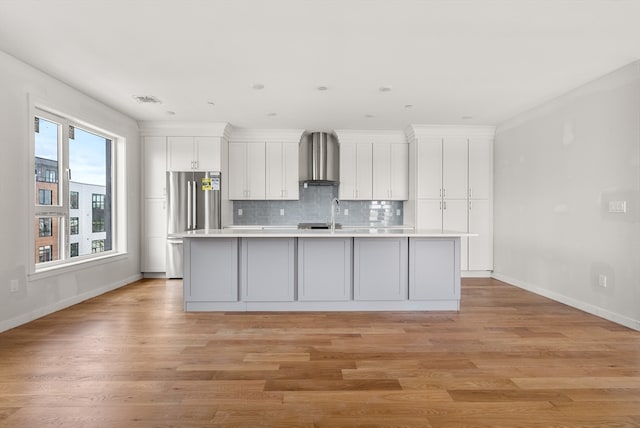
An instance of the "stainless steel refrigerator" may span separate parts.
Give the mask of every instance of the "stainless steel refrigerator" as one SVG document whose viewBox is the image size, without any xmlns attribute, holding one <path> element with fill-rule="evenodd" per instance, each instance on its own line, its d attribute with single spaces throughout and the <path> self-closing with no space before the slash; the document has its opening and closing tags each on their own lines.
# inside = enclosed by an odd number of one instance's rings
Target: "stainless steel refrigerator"
<svg viewBox="0 0 640 428">
<path fill-rule="evenodd" d="M 213 172 L 169 171 L 167 175 L 167 234 L 179 233 L 191 230 L 202 229 L 219 229 L 221 225 L 221 177 L 219 172 Z M 166 267 L 166 278 L 183 278 L 182 238 L 167 238 Z"/>
</svg>

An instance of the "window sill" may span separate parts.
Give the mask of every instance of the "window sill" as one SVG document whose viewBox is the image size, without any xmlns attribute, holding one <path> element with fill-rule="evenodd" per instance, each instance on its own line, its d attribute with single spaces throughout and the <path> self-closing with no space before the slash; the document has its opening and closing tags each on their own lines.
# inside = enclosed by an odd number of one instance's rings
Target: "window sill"
<svg viewBox="0 0 640 428">
<path fill-rule="evenodd" d="M 86 269 L 104 264 L 125 260 L 129 257 L 127 252 L 118 252 L 90 258 L 51 266 L 38 269 L 28 275 L 29 280 L 32 281 L 42 279 L 67 273 Z"/>
</svg>

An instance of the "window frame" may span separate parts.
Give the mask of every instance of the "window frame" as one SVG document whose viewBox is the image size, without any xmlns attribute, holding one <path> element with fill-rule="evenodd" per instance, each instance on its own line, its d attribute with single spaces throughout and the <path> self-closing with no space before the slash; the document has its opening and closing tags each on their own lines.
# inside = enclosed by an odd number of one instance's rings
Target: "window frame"
<svg viewBox="0 0 640 428">
<path fill-rule="evenodd" d="M 59 221 L 58 238 L 58 259 L 43 263 L 37 263 L 34 254 L 38 254 L 39 247 L 36 243 L 38 232 L 35 227 L 29 228 L 29 253 L 28 257 L 29 275 L 35 277 L 46 276 L 63 268 L 77 269 L 78 265 L 89 263 L 100 264 L 111 258 L 126 255 L 126 224 L 122 222 L 126 206 L 125 200 L 120 194 L 123 190 L 125 159 L 117 160 L 124 155 L 124 138 L 106 130 L 50 108 L 30 97 L 29 122 L 30 152 L 30 165 L 28 181 L 30 199 L 29 210 L 30 218 L 53 216 L 53 221 Z M 100 136 L 111 141 L 111 201 L 111 250 L 71 257 L 70 223 L 71 216 L 69 174 L 69 125 Z M 39 117 L 58 124 L 59 128 L 58 149 L 58 205 L 39 205 L 36 197 L 35 150 L 35 117 Z"/>
</svg>

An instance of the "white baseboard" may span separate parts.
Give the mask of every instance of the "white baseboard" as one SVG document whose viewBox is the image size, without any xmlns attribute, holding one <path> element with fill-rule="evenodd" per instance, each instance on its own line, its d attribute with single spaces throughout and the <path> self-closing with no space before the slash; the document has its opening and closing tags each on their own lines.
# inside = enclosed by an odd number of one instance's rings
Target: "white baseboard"
<svg viewBox="0 0 640 428">
<path fill-rule="evenodd" d="M 529 283 L 494 272 L 491 277 L 522 289 L 526 290 L 591 314 L 635 330 L 640 331 L 640 320 L 636 320 L 610 311 L 600 307 L 569 297 Z"/>
<path fill-rule="evenodd" d="M 142 274 L 137 274 L 111 284 L 85 292 L 81 294 L 67 298 L 44 307 L 38 308 L 34 310 L 16 317 L 6 320 L 0 322 L 0 333 L 27 323 L 34 320 L 74 305 L 116 289 L 136 281 L 142 278 Z"/>
<path fill-rule="evenodd" d="M 492 271 L 484 271 L 486 270 L 478 271 L 474 271 L 466 270 L 468 271 L 463 270 L 462 272 L 461 270 L 461 278 L 491 278 L 492 276 Z"/>
</svg>

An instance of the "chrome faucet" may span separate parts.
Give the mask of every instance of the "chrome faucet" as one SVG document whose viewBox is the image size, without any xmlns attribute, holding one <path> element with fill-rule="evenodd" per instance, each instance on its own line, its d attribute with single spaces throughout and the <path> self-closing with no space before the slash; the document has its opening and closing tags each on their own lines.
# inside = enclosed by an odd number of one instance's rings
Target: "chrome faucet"
<svg viewBox="0 0 640 428">
<path fill-rule="evenodd" d="M 336 212 L 339 208 L 340 200 L 339 202 L 338 198 L 333 198 L 331 201 L 330 210 L 331 208 L 331 233 L 335 232 L 335 218 Z"/>
</svg>

